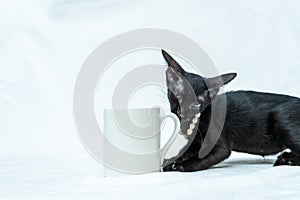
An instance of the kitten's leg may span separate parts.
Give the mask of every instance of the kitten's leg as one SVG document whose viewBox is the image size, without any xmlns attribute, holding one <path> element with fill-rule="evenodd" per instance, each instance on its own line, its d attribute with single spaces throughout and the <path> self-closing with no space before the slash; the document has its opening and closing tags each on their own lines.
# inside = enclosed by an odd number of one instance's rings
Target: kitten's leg
<svg viewBox="0 0 300 200">
<path fill-rule="evenodd" d="M 164 172 L 169 171 L 179 171 L 178 166 L 181 166 L 182 163 L 187 161 L 190 160 L 199 159 L 198 157 L 200 146 L 201 148 L 201 136 L 198 134 L 197 134 L 193 142 L 189 147 L 177 160 L 170 164 L 162 168 Z M 181 150 L 179 154 L 181 154 L 183 150 Z"/>
<path fill-rule="evenodd" d="M 300 166 L 300 130 L 299 132 L 300 128 L 298 128 L 290 125 L 285 128 L 290 130 L 285 130 L 285 132 L 281 132 L 282 136 L 280 137 L 281 143 L 291 150 L 291 152 L 284 152 L 278 156 L 273 166 L 286 165 L 296 166 Z"/>
<path fill-rule="evenodd" d="M 201 159 L 197 158 L 194 158 L 186 161 L 175 167 L 180 171 L 185 172 L 189 172 L 203 170 L 207 169 L 223 161 L 230 156 L 231 152 L 231 150 L 228 145 L 223 144 L 219 145 L 217 144 L 207 156 Z"/>
<path fill-rule="evenodd" d="M 182 155 L 182 156 L 172 163 L 164 167 L 163 166 L 163 170 L 164 172 L 169 171 L 179 171 L 178 167 L 182 165 L 181 164 L 187 161 L 188 160 L 199 159 L 198 156 L 198 151 L 187 151 L 187 152 Z"/>
<path fill-rule="evenodd" d="M 286 165 L 300 165 L 300 128 L 298 120 L 298 116 L 291 116 L 295 114 L 296 113 L 290 112 L 288 111 L 290 110 L 285 110 L 285 112 L 273 111 L 271 113 L 273 125 L 273 129 L 274 139 L 280 143 L 283 147 L 284 149 L 288 148 L 292 151 L 290 152 L 284 152 L 278 156 L 273 166 Z"/>
</svg>

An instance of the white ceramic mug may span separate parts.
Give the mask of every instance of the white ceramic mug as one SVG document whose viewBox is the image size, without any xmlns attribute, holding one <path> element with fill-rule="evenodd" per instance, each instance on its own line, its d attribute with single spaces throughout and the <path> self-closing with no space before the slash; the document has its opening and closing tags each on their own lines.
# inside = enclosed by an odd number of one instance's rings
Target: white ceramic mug
<svg viewBox="0 0 300 200">
<path fill-rule="evenodd" d="M 150 172 L 156 172 L 161 171 L 162 162 L 167 152 L 177 135 L 180 127 L 179 119 L 172 113 L 162 116 L 158 107 L 152 108 L 126 109 L 104 109 L 104 135 L 107 139 L 103 146 L 104 176 L 111 176 L 129 174 L 138 174 Z M 173 120 L 175 126 L 172 135 L 163 148 L 160 148 L 160 142 L 161 124 L 167 117 Z M 122 155 L 113 151 L 112 145 L 122 151 Z"/>
</svg>

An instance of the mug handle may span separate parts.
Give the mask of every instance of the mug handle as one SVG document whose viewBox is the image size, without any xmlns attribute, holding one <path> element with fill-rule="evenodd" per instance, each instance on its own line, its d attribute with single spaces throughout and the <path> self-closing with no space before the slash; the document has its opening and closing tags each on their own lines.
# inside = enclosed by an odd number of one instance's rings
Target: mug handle
<svg viewBox="0 0 300 200">
<path fill-rule="evenodd" d="M 167 118 L 171 118 L 173 120 L 175 127 L 171 137 L 169 139 L 164 146 L 160 151 L 161 159 L 162 159 L 161 162 L 162 163 L 165 157 L 167 152 L 171 146 L 174 141 L 175 141 L 176 137 L 178 134 L 180 127 L 180 122 L 178 118 L 175 114 L 171 113 L 160 117 L 161 118 L 161 122 Z"/>
</svg>

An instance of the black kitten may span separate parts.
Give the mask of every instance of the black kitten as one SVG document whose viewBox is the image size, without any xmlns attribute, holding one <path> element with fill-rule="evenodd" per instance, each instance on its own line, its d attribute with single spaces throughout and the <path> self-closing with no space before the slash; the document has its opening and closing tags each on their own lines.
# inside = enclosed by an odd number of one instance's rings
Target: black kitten
<svg viewBox="0 0 300 200">
<path fill-rule="evenodd" d="M 189 126 L 194 126 L 191 121 L 200 111 L 201 115 L 197 124 L 198 129 L 192 127 L 196 134 L 192 143 L 184 154 L 173 163 L 165 167 L 163 171 L 194 171 L 203 170 L 221 162 L 230 156 L 232 150 L 234 151 L 265 156 L 278 153 L 286 149 L 290 149 L 291 153 L 285 152 L 278 157 L 274 165 L 300 165 L 300 99 L 295 97 L 284 95 L 265 93 L 250 91 L 238 91 L 217 95 L 220 88 L 236 77 L 236 73 L 224 74 L 219 77 L 209 78 L 205 78 L 195 74 L 187 72 L 166 52 L 162 50 L 163 55 L 169 66 L 166 72 L 167 77 L 168 95 L 172 112 L 176 114 L 181 120 L 181 131 L 187 137 L 192 134 L 189 130 Z M 225 97 L 227 103 L 225 106 L 227 111 L 224 125 L 222 128 L 221 134 L 216 143 L 208 154 L 202 158 L 198 156 L 209 126 L 211 118 L 212 103 L 219 97 Z M 189 87 L 192 88 L 196 98 L 190 98 Z"/>
</svg>

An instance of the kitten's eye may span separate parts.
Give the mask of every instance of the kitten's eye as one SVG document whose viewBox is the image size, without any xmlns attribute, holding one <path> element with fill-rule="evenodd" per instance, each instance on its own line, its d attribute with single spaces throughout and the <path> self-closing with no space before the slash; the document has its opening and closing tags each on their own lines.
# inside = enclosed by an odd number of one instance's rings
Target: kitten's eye
<svg viewBox="0 0 300 200">
<path fill-rule="evenodd" d="M 192 109 L 198 109 L 202 106 L 201 105 L 200 103 L 193 103 L 189 106 L 191 110 Z"/>
</svg>

